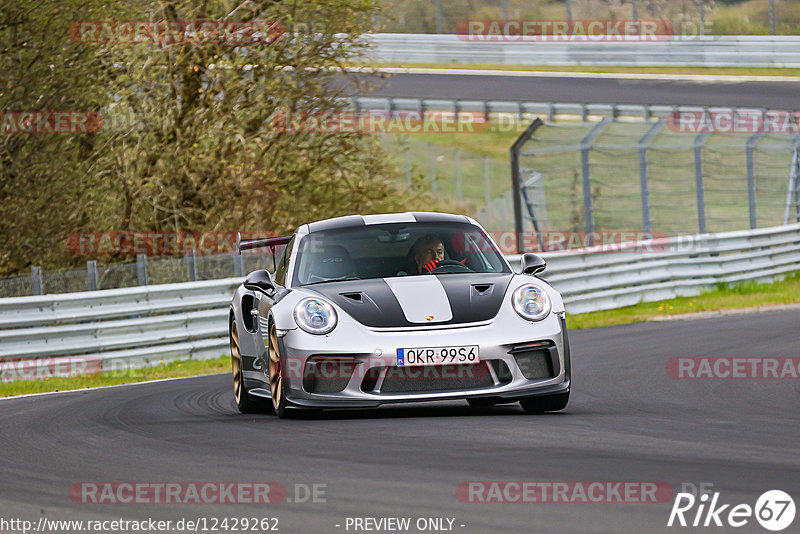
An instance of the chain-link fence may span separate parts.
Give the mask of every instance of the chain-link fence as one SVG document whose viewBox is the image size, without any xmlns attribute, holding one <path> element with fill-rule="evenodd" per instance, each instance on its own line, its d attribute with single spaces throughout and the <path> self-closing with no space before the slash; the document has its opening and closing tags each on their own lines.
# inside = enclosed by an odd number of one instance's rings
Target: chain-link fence
<svg viewBox="0 0 800 534">
<path fill-rule="evenodd" d="M 519 151 L 520 181 L 524 192 L 530 192 L 531 177 L 536 177 L 537 190 L 523 210 L 523 215 L 534 215 L 540 231 L 598 232 L 626 229 L 670 236 L 774 226 L 800 220 L 798 181 L 798 150 L 800 138 L 796 124 L 778 133 L 762 127 L 772 119 L 742 123 L 738 129 L 682 130 L 683 124 L 669 118 L 633 121 L 623 121 L 607 116 L 584 121 L 549 121 L 542 124 Z M 508 228 L 517 228 L 508 213 L 509 202 L 492 210 L 493 219 Z M 719 124 L 713 111 L 697 111 L 698 124 Z M 752 132 L 743 133 L 752 123 L 758 125 Z M 523 231 L 532 231 L 532 225 L 523 223 Z"/>
<path fill-rule="evenodd" d="M 411 186 L 415 176 L 422 177 L 422 184 L 416 184 L 430 194 L 434 200 L 446 205 L 452 211 L 458 211 L 475 217 L 494 199 L 508 192 L 510 183 L 508 161 L 455 148 L 412 139 L 407 136 L 400 137 L 387 135 L 383 139 L 383 144 L 393 156 L 395 164 L 400 171 L 406 184 Z"/>
</svg>

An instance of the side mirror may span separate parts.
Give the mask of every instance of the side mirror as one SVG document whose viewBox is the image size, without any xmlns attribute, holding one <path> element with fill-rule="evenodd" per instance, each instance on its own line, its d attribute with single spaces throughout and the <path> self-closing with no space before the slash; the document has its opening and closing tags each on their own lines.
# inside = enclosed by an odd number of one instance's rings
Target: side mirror
<svg viewBox="0 0 800 534">
<path fill-rule="evenodd" d="M 546 261 L 541 257 L 532 253 L 526 253 L 522 255 L 521 262 L 521 273 L 524 274 L 533 275 L 546 269 Z"/>
<path fill-rule="evenodd" d="M 273 279 L 271 274 L 266 270 L 258 270 L 251 273 L 247 276 L 244 282 L 244 287 L 249 290 L 258 291 L 267 295 L 270 296 L 274 295 L 276 291 L 276 284 Z"/>
</svg>

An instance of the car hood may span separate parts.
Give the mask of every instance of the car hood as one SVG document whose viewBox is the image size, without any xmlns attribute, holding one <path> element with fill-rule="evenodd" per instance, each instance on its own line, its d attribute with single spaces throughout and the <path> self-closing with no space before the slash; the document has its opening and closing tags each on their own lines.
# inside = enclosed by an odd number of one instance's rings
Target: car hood
<svg viewBox="0 0 800 534">
<path fill-rule="evenodd" d="M 450 325 L 485 321 L 494 318 L 499 311 L 513 274 L 500 274 L 454 273 L 441 275 L 426 275 L 323 283 L 303 287 L 306 291 L 315 292 L 328 299 L 363 325 L 370 327 L 406 327 L 428 325 Z"/>
</svg>

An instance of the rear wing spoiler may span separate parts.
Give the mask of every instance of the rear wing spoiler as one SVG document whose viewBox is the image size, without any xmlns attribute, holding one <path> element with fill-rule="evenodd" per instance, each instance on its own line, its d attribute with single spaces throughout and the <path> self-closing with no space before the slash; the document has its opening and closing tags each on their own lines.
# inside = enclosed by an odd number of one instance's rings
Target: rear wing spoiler
<svg viewBox="0 0 800 534">
<path fill-rule="evenodd" d="M 274 255 L 275 247 L 285 245 L 291 240 L 292 236 L 287 236 L 271 237 L 251 239 L 242 239 L 241 232 L 237 232 L 236 251 L 240 255 L 242 251 L 269 247 Z"/>
</svg>

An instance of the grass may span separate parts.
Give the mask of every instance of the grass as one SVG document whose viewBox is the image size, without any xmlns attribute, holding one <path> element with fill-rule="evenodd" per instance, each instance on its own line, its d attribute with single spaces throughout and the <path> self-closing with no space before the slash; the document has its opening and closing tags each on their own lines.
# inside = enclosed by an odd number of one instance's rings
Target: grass
<svg viewBox="0 0 800 534">
<path fill-rule="evenodd" d="M 157 366 L 116 371 L 109 371 L 70 378 L 49 378 L 41 380 L 18 380 L 6 382 L 0 382 L 0 397 L 36 393 L 62 391 L 148 381 L 169 378 L 222 373 L 230 372 L 231 366 L 230 356 L 222 356 L 216 359 L 202 360 L 191 360 L 161 364 Z"/>
<path fill-rule="evenodd" d="M 749 308 L 785 304 L 800 303 L 800 273 L 794 273 L 784 280 L 770 284 L 751 282 L 745 282 L 732 286 L 722 283 L 718 284 L 716 288 L 694 297 L 680 297 L 665 301 L 644 303 L 618 309 L 571 315 L 567 314 L 567 324 L 569 329 L 582 329 L 650 321 L 659 318 L 697 312 Z"/>
<path fill-rule="evenodd" d="M 440 63 L 384 63 L 367 63 L 363 66 L 379 68 L 427 68 L 520 71 L 595 73 L 642 74 L 702 75 L 715 76 L 723 75 L 728 76 L 789 76 L 800 77 L 800 68 L 785 68 L 723 67 L 635 66 L 587 66 L 583 65 L 567 66 L 517 64 L 448 62 Z"/>
</svg>

